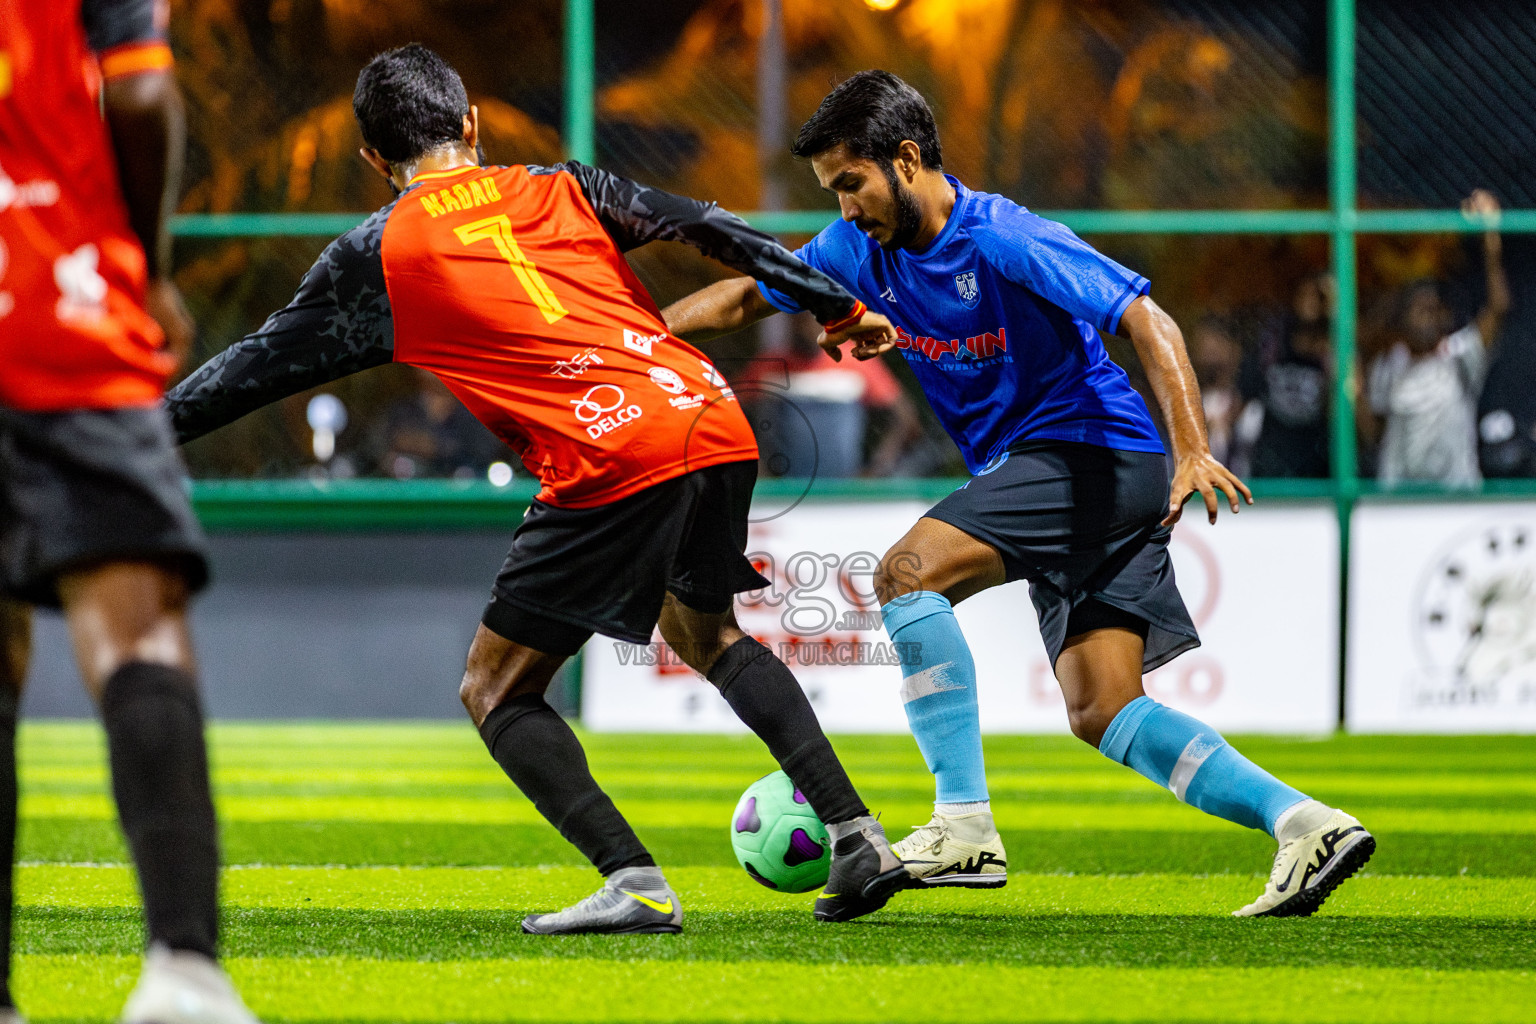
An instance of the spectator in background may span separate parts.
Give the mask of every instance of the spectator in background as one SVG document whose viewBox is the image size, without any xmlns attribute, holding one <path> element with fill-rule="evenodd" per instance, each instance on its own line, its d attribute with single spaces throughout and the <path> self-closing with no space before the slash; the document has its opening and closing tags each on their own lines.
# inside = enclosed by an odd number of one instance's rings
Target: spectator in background
<svg viewBox="0 0 1536 1024">
<path fill-rule="evenodd" d="M 1480 482 L 1476 441 L 1476 407 L 1489 360 L 1486 347 L 1493 341 L 1510 306 L 1510 292 L 1502 261 L 1502 242 L 1495 227 L 1501 207 L 1491 193 L 1478 189 L 1462 206 L 1464 214 L 1485 220 L 1490 228 L 1483 235 L 1486 299 L 1475 320 L 1452 333 L 1453 319 L 1435 281 L 1419 281 L 1405 289 L 1399 309 L 1398 326 L 1402 339 L 1372 365 L 1369 380 L 1369 405 L 1374 414 L 1386 422 L 1379 455 L 1379 480 L 1387 488 L 1405 481 L 1431 481 L 1454 487 L 1474 487 Z"/>
<path fill-rule="evenodd" d="M 786 351 L 754 360 L 750 377 L 751 417 L 759 442 L 766 475 L 839 479 L 860 476 L 889 476 L 911 472 L 908 455 L 925 436 L 918 411 L 888 366 L 880 359 L 834 361 L 815 341 L 820 328 L 809 317 L 795 317 Z M 865 460 L 865 442 L 871 417 L 884 418 L 877 445 Z"/>
<path fill-rule="evenodd" d="M 1336 285 L 1330 274 L 1318 273 L 1303 279 L 1296 290 L 1278 358 L 1263 370 L 1258 392 L 1245 409 L 1238 426 L 1242 433 L 1254 437 L 1251 473 L 1256 477 L 1325 478 L 1330 474 L 1331 323 L 1336 299 Z"/>
<path fill-rule="evenodd" d="M 517 463 L 506 446 L 480 424 L 438 378 L 425 370 L 413 368 L 419 390 L 391 405 L 385 412 L 373 446 L 379 473 L 399 479 L 432 478 L 472 479 L 483 476 L 492 462 Z"/>
<path fill-rule="evenodd" d="M 1243 352 L 1224 319 L 1215 315 L 1207 315 L 1195 327 L 1191 336 L 1190 353 L 1200 386 L 1211 454 L 1239 476 L 1248 474 L 1253 436 L 1243 436 L 1240 423 L 1245 405 L 1238 381 Z"/>
</svg>

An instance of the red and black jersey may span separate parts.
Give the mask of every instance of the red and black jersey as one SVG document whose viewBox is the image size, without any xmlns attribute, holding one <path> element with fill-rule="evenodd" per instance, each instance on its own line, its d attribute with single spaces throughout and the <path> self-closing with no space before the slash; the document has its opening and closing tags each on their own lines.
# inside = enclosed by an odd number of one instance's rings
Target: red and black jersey
<svg viewBox="0 0 1536 1024">
<path fill-rule="evenodd" d="M 167 4 L 158 0 L 0 0 L 0 404 L 30 412 L 149 405 L 157 401 L 176 362 L 163 349 L 163 332 L 144 309 L 147 269 L 141 243 L 131 228 L 110 140 L 97 103 L 102 81 L 171 67 L 171 54 L 165 40 Z"/>
<path fill-rule="evenodd" d="M 372 366 L 397 361 L 434 372 L 487 427 L 513 447 L 543 484 L 539 499 L 566 508 L 605 504 L 694 469 L 757 457 L 756 442 L 728 384 L 700 352 L 669 333 L 658 310 L 621 252 L 657 238 L 680 241 L 789 293 L 826 323 L 847 316 L 858 304 L 839 284 L 797 260 L 781 244 L 718 207 L 646 187 L 582 164 L 551 167 L 465 167 L 417 176 L 399 198 L 329 246 L 307 275 L 292 303 L 256 331 L 204 365 L 173 390 L 166 400 L 181 440 L 191 439 L 275 400 Z"/>
</svg>

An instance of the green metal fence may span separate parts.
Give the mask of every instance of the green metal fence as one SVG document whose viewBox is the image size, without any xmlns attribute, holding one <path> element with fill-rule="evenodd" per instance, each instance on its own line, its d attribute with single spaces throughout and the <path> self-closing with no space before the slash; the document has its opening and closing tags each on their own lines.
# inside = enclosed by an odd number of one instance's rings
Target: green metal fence
<svg viewBox="0 0 1536 1024">
<path fill-rule="evenodd" d="M 1358 479 L 1355 422 L 1358 303 L 1356 241 L 1360 234 L 1459 233 L 1484 231 L 1489 225 L 1454 210 L 1359 211 L 1356 200 L 1356 0 L 1328 0 L 1329 208 L 1325 210 L 1171 211 L 1061 210 L 1041 212 L 1085 234 L 1304 234 L 1329 236 L 1339 302 L 1335 317 L 1332 479 L 1318 482 L 1258 481 L 1255 490 L 1261 496 L 1303 496 L 1336 501 L 1347 553 L 1350 508 L 1370 487 Z M 591 162 L 595 154 L 595 14 L 593 0 L 565 0 L 565 147 L 571 158 Z M 170 228 L 177 237 L 334 236 L 357 224 L 366 214 L 237 213 L 186 215 L 175 218 Z M 238 495 L 251 506 L 250 516 L 237 517 L 244 527 L 261 526 L 261 507 L 286 508 L 289 498 L 278 498 L 272 484 L 223 484 L 200 487 L 220 511 L 214 521 L 225 522 Z M 837 215 L 832 210 L 742 211 L 746 220 L 771 233 L 803 235 L 818 232 Z M 370 519 L 366 511 L 383 501 L 370 484 L 332 485 L 315 491 L 315 499 L 353 506 L 360 524 Z M 1497 227 L 1505 233 L 1536 233 L 1536 209 L 1503 212 Z M 451 499 L 445 505 L 424 501 L 421 510 L 429 521 L 461 522 L 462 508 Z M 1484 486 L 1487 493 L 1536 495 L 1535 481 Z M 526 499 L 523 490 L 515 489 L 483 500 Z"/>
<path fill-rule="evenodd" d="M 1085 234 L 1305 234 L 1329 236 L 1339 302 L 1335 318 L 1332 477 L 1326 481 L 1256 481 L 1259 496 L 1308 497 L 1336 502 L 1347 553 L 1350 508 L 1372 488 L 1358 478 L 1355 425 L 1357 304 L 1356 241 L 1360 234 L 1459 233 L 1483 231 L 1488 225 L 1454 210 L 1359 211 L 1356 200 L 1356 0 L 1328 0 L 1329 209 L 1323 210 L 1170 211 L 1062 210 L 1041 212 Z M 412 497 L 434 485 L 332 484 L 321 487 L 251 483 L 200 484 L 198 495 L 214 524 L 236 523 L 245 528 L 261 528 L 269 511 L 273 527 L 289 528 L 294 524 L 288 512 L 300 493 L 310 514 L 325 524 L 395 522 L 379 511 L 397 501 L 419 509 L 426 522 L 452 526 L 476 520 L 465 509 L 480 508 L 493 518 L 501 515 L 498 502 L 527 500 L 525 488 L 481 491 L 441 487 L 442 502 Z M 595 154 L 595 14 L 593 0 L 565 0 L 565 147 L 571 158 L 591 162 Z M 172 220 L 172 234 L 184 238 L 337 235 L 358 223 L 366 214 L 236 213 L 184 215 Z M 833 210 L 742 211 L 752 224 L 773 233 L 803 235 L 820 231 L 837 215 Z M 1536 210 L 1510 210 L 1501 215 L 1498 228 L 1505 233 L 1536 233 Z M 1484 494 L 1536 494 L 1536 481 L 1485 484 Z M 911 489 L 899 483 L 879 493 L 905 494 Z M 317 511 L 326 502 L 335 505 L 334 513 Z M 242 502 L 249 511 L 233 511 Z"/>
</svg>

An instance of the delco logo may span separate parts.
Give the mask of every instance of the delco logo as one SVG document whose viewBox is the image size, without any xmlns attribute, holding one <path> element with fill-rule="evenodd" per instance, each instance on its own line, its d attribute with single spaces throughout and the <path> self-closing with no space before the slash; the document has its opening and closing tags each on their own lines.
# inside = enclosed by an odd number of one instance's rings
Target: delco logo
<svg viewBox="0 0 1536 1024">
<path fill-rule="evenodd" d="M 652 355 L 653 345 L 657 342 L 665 339 L 666 334 L 643 335 L 628 329 L 624 329 L 624 345 L 628 348 L 648 357 Z"/>
<path fill-rule="evenodd" d="M 967 338 L 963 342 L 959 339 L 942 340 L 924 336 L 913 337 L 904 327 L 896 326 L 896 348 L 917 352 L 932 361 L 939 361 L 946 355 L 959 360 L 980 360 L 1006 355 L 1008 350 L 1005 329 L 1000 327 L 995 334 L 990 332 Z"/>
<path fill-rule="evenodd" d="M 614 385 L 602 384 L 593 387 L 580 399 L 570 400 L 576 419 L 586 425 L 586 431 L 591 439 L 596 440 L 640 418 L 644 412 L 641 407 L 632 403 L 626 403 L 625 391 Z"/>
</svg>

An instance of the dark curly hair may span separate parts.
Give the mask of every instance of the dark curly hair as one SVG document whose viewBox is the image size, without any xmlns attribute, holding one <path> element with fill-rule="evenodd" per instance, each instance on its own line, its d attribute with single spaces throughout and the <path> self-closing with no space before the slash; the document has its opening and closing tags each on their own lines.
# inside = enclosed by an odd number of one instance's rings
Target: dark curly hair
<svg viewBox="0 0 1536 1024">
<path fill-rule="evenodd" d="M 942 170 L 942 151 L 933 114 L 924 97 L 914 88 L 887 71 L 875 69 L 858 72 L 837 86 L 825 97 L 814 114 L 801 127 L 790 151 L 797 157 L 812 157 L 845 143 L 853 155 L 885 164 L 894 160 L 901 142 L 910 140 L 918 145 L 924 167 L 933 170 Z"/>
<path fill-rule="evenodd" d="M 359 74 L 354 92 L 353 107 L 364 141 L 390 163 L 414 160 L 443 145 L 463 141 L 463 120 L 470 110 L 467 94 L 459 75 L 439 55 L 417 42 L 377 54 Z"/>
</svg>

